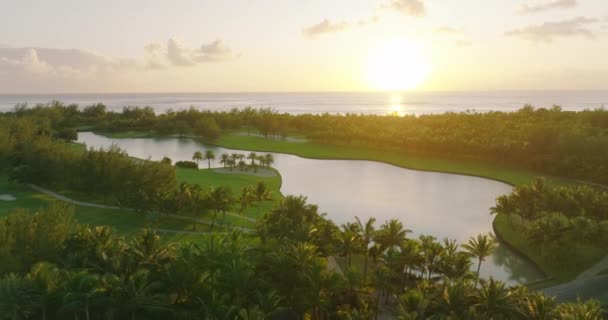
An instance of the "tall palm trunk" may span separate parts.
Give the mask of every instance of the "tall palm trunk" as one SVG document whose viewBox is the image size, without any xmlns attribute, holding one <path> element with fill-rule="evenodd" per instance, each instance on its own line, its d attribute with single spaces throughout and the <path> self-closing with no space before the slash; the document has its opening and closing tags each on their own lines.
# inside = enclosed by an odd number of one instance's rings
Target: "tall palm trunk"
<svg viewBox="0 0 608 320">
<path fill-rule="evenodd" d="M 364 285 L 366 281 L 367 270 L 368 268 L 368 260 L 369 256 L 366 252 L 365 256 L 364 265 L 363 283 Z"/>
<path fill-rule="evenodd" d="M 480 258 L 478 261 L 478 265 L 476 273 L 476 279 L 474 285 L 474 287 L 476 287 L 479 280 L 480 270 L 481 264 L 482 262 Z"/>
<path fill-rule="evenodd" d="M 89 305 L 88 300 L 85 304 L 85 314 L 86 320 L 90 320 Z"/>
<path fill-rule="evenodd" d="M 210 160 L 212 159 L 208 159 L 208 169 L 210 169 Z"/>
<path fill-rule="evenodd" d="M 212 220 L 211 230 L 215 229 L 214 228 L 216 217 L 217 213 L 214 209 L 213 213 L 214 211 L 213 215 Z"/>
</svg>

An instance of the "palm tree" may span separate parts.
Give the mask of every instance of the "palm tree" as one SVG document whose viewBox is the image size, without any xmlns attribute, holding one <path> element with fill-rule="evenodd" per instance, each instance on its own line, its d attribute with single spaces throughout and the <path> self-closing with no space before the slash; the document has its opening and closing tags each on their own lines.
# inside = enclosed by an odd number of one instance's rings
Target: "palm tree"
<svg viewBox="0 0 608 320">
<path fill-rule="evenodd" d="M 364 253 L 364 258 L 365 258 L 364 262 L 363 283 L 365 283 L 367 274 L 368 267 L 368 263 L 370 252 L 370 245 L 373 239 L 374 235 L 376 231 L 374 225 L 377 219 L 370 217 L 364 225 L 359 218 L 360 217 L 355 217 L 360 231 L 360 238 Z"/>
<path fill-rule="evenodd" d="M 35 265 L 27 277 L 32 281 L 37 293 L 37 306 L 41 309 L 42 315 L 42 320 L 46 319 L 48 307 L 51 305 L 53 297 L 55 296 L 59 289 L 62 279 L 62 273 L 58 268 L 51 264 L 46 262 L 42 262 Z"/>
<path fill-rule="evenodd" d="M 203 159 L 203 155 L 200 151 L 196 151 L 196 153 L 195 151 L 192 157 L 192 161 L 193 160 L 197 162 L 197 167 L 199 163 L 199 161 Z"/>
<path fill-rule="evenodd" d="M 210 149 L 206 150 L 204 155 L 203 158 L 204 159 L 208 161 L 208 169 L 210 169 L 210 162 L 211 160 L 215 160 L 215 154 L 213 150 L 208 150 Z"/>
<path fill-rule="evenodd" d="M 220 159 L 220 163 L 223 164 L 224 168 L 225 168 L 228 163 L 229 159 L 230 156 L 228 154 L 224 153 L 222 155 L 221 153 Z"/>
<path fill-rule="evenodd" d="M 424 235 L 420 235 L 420 248 L 422 256 L 423 265 L 427 275 L 427 280 L 431 280 L 433 273 L 439 269 L 441 265 L 441 259 L 444 254 L 444 249 L 439 242 L 437 242 L 435 237 Z"/>
<path fill-rule="evenodd" d="M 34 284 L 28 279 L 13 273 L 11 273 L 0 279 L 0 313 L 4 317 L 12 320 L 27 319 L 34 313 L 34 302 L 36 295 Z"/>
<path fill-rule="evenodd" d="M 233 169 L 236 165 L 236 163 L 234 159 L 233 158 L 229 158 L 227 163 L 230 169 L 230 171 L 233 171 Z"/>
<path fill-rule="evenodd" d="M 239 160 L 238 164 L 237 164 L 240 171 L 244 171 L 247 167 L 247 165 L 245 161 L 241 160 Z"/>
<path fill-rule="evenodd" d="M 251 165 L 253 166 L 255 163 L 256 158 L 257 160 L 257 154 L 255 152 L 251 152 L 246 158 L 251 160 Z"/>
<path fill-rule="evenodd" d="M 556 310 L 559 319 L 570 320 L 599 320 L 603 319 L 601 306 L 598 301 L 592 300 L 585 302 L 579 300 L 575 303 L 564 303 L 559 305 Z"/>
<path fill-rule="evenodd" d="M 265 201 L 271 201 L 273 198 L 272 191 L 270 191 L 265 183 L 261 181 L 259 181 L 255 186 L 253 189 L 253 196 L 255 200 L 257 203 L 258 208 L 261 208 L 261 203 Z"/>
<path fill-rule="evenodd" d="M 165 245 L 161 240 L 160 236 L 154 231 L 148 229 L 144 229 L 134 238 L 129 248 L 128 253 L 134 259 L 138 266 L 154 271 L 163 268 L 161 267 L 173 260 L 174 256 L 173 252 L 174 244 Z"/>
<path fill-rule="evenodd" d="M 275 162 L 274 156 L 271 154 L 269 153 L 264 156 L 266 165 L 269 167 Z"/>
<path fill-rule="evenodd" d="M 473 257 L 478 258 L 478 268 L 477 266 L 475 285 L 476 286 L 479 280 L 479 276 L 481 264 L 485 259 L 493 253 L 497 246 L 496 242 L 491 234 L 489 235 L 481 235 L 481 234 L 476 237 L 471 237 L 467 244 L 463 244 L 462 247 Z"/>
<path fill-rule="evenodd" d="M 236 164 L 239 158 L 239 154 L 235 153 L 233 153 L 230 155 L 230 159 Z"/>
<path fill-rule="evenodd" d="M 100 285 L 100 280 L 99 276 L 90 273 L 86 271 L 80 271 L 76 273 L 69 274 L 66 284 L 65 293 L 63 296 L 63 300 L 64 308 L 74 312 L 76 319 L 79 312 L 85 312 L 85 320 L 90 320 L 90 306 L 103 296 L 104 290 Z"/>
<path fill-rule="evenodd" d="M 431 303 L 433 308 L 433 312 L 437 317 L 439 319 L 472 319 L 472 311 L 470 307 L 473 301 L 473 288 L 468 280 L 460 280 L 458 281 L 448 281 L 444 283 L 440 293 Z"/>
<path fill-rule="evenodd" d="M 137 314 L 142 311 L 147 312 L 163 311 L 166 307 L 167 296 L 161 292 L 165 288 L 161 282 L 152 280 L 149 271 L 145 270 L 139 270 L 133 274 L 122 277 L 111 277 L 108 286 L 112 288 L 111 297 L 119 306 L 122 311 L 128 312 L 133 320 L 136 319 Z"/>
<path fill-rule="evenodd" d="M 412 231 L 408 229 L 404 229 L 402 222 L 396 219 L 391 219 L 381 226 L 380 230 L 376 234 L 374 240 L 379 246 L 381 252 L 387 249 L 399 246 L 405 241 L 407 233 Z"/>
<path fill-rule="evenodd" d="M 257 159 L 259 164 L 261 167 L 265 167 L 266 165 L 266 158 L 262 155 L 260 155 L 255 158 Z"/>
<path fill-rule="evenodd" d="M 240 206 L 239 213 L 240 213 L 242 217 L 243 227 L 245 224 L 245 212 L 247 209 L 256 199 L 254 195 L 253 187 L 249 186 L 248 186 L 244 188 L 243 187 L 241 194 L 239 198 L 239 202 Z"/>
<path fill-rule="evenodd" d="M 351 230 L 350 231 L 347 225 L 342 225 L 343 230 L 341 232 L 340 230 L 336 231 L 336 237 L 338 241 L 338 248 L 342 256 L 344 256 L 346 260 L 346 267 L 349 268 L 351 267 L 352 254 L 356 252 L 358 248 L 359 244 L 359 235 Z"/>
<path fill-rule="evenodd" d="M 235 201 L 232 193 L 232 189 L 225 186 L 221 186 L 217 188 L 211 188 L 207 196 L 208 198 L 210 208 L 214 210 L 214 215 L 212 220 L 212 224 L 211 228 L 213 229 L 215 222 L 217 212 L 221 212 L 223 215 L 223 220 L 225 220 L 225 216 L 226 212 L 232 207 Z"/>
<path fill-rule="evenodd" d="M 474 294 L 474 299 L 475 301 L 473 305 L 475 311 L 481 319 L 511 319 L 517 313 L 514 293 L 506 288 L 504 283 L 491 278 L 487 281 L 482 281 L 481 286 Z"/>
<path fill-rule="evenodd" d="M 547 296 L 538 292 L 529 292 L 525 289 L 518 304 L 520 305 L 519 310 L 520 314 L 522 314 L 524 319 L 533 320 L 547 320 L 556 318 L 556 303 L 555 298 Z"/>
</svg>

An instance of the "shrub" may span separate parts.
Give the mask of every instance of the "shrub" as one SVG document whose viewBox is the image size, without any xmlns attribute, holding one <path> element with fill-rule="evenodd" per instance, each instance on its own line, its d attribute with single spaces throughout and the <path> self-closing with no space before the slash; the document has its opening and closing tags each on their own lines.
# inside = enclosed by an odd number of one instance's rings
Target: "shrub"
<svg viewBox="0 0 608 320">
<path fill-rule="evenodd" d="M 196 162 L 190 161 L 177 161 L 176 163 L 175 161 L 175 166 L 178 167 L 183 168 L 198 169 L 198 165 Z"/>
</svg>

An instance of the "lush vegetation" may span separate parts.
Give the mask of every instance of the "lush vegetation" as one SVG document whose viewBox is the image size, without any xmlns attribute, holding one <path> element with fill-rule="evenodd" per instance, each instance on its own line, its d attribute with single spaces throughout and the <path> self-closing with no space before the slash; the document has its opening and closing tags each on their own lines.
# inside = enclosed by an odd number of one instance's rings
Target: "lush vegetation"
<svg viewBox="0 0 608 320">
<path fill-rule="evenodd" d="M 244 217 L 238 220 L 239 225 L 245 225 L 245 215 L 259 216 L 261 211 L 252 208 L 268 208 L 270 200 L 277 195 L 281 180 L 260 178 L 248 179 L 249 183 L 234 189 L 224 184 L 218 179 L 205 184 L 198 172 L 192 174 L 191 180 L 182 176 L 178 178 L 169 158 L 158 162 L 132 158 L 115 146 L 105 150 L 84 150 L 80 146 L 76 147 L 57 134 L 61 129 L 57 123 L 63 123 L 61 119 L 46 118 L 43 114 L 28 113 L 24 115 L 11 114 L 0 117 L 0 140 L 4 142 L 0 151 L 0 170 L 8 176 L 10 181 L 26 185 L 33 184 L 49 188 L 79 199 L 113 205 L 147 214 L 183 215 L 205 222 L 210 221 L 211 229 L 215 226 L 217 218 L 221 214 L 223 222 L 229 221 L 236 222 L 228 213 L 237 212 Z M 267 195 L 246 201 L 239 201 L 238 193 L 244 194 L 253 193 L 252 189 Z M 268 188 L 264 180 L 272 180 L 272 189 Z M 259 158 L 255 157 L 252 161 L 252 165 Z"/>
<path fill-rule="evenodd" d="M 70 206 L 54 205 L 35 214 L 20 211 L 0 219 L 0 257 L 4 263 L 0 266 L 0 314 L 6 319 L 183 319 L 372 319 L 379 313 L 394 312 L 404 319 L 602 319 L 600 308 L 596 302 L 557 304 L 553 299 L 520 287 L 508 288 L 498 281 L 482 279 L 476 287 L 477 276 L 469 271 L 472 261 L 482 261 L 491 251 L 493 239 L 483 236 L 472 239 L 463 251 L 454 241 L 437 242 L 433 237 L 422 237 L 418 240 L 406 238 L 407 232 L 399 221 L 389 221 L 375 231 L 374 220 L 344 225 L 341 230 L 319 215 L 315 206 L 300 197 L 287 197 L 260 221 L 255 234 L 236 233 L 209 236 L 198 243 L 166 243 L 154 231 L 144 230 L 132 237 L 123 238 L 106 227 L 90 227 L 74 223 Z M 370 260 L 370 269 L 362 274 L 358 269 L 337 270 L 326 262 L 334 254 L 348 254 L 356 251 L 365 251 Z"/>
<path fill-rule="evenodd" d="M 518 248 L 523 248 L 526 254 L 558 278 L 568 278 L 576 275 L 581 271 L 589 267 L 607 253 L 608 239 L 608 193 L 601 189 L 592 188 L 588 186 L 556 186 L 547 184 L 543 179 L 538 179 L 530 184 L 516 187 L 511 194 L 499 197 L 491 212 L 504 216 L 496 220 L 497 231 Z"/>
<path fill-rule="evenodd" d="M 216 171 L 196 169 L 199 161 L 215 159 L 216 154 L 198 152 L 176 169 L 167 157 L 159 162 L 131 158 L 115 146 L 107 150 L 83 150 L 65 142 L 74 140 L 73 128 L 85 126 L 103 130 L 129 130 L 202 137 L 207 140 L 221 139 L 222 130 L 250 129 L 285 140 L 288 132 L 304 133 L 315 142 L 288 143 L 245 136 L 239 137 L 284 146 L 290 145 L 310 153 L 335 154 L 346 150 L 344 157 L 364 158 L 395 163 L 421 161 L 429 154 L 438 157 L 436 165 L 446 165 L 442 159 L 452 159 L 457 168 L 479 172 L 477 164 L 487 161 L 585 179 L 604 151 L 585 149 L 584 158 L 566 157 L 584 169 L 558 173 L 571 167 L 563 162 L 562 141 L 542 150 L 528 134 L 537 126 L 558 127 L 576 125 L 578 137 L 568 128 L 558 137 L 590 147 L 590 139 L 603 144 L 603 129 L 580 114 L 525 108 L 516 113 L 462 114 L 416 117 L 280 115 L 267 109 L 224 112 L 201 112 L 193 109 L 156 116 L 149 108 L 127 108 L 121 113 L 107 112 L 102 104 L 82 109 L 57 103 L 31 109 L 19 105 L 14 112 L 0 116 L 0 168 L 15 182 L 77 192 L 144 213 L 190 216 L 193 224 L 209 220 L 210 228 L 239 214 L 245 227 L 247 211 L 257 207 L 256 228 L 227 234 L 217 233 L 193 242 L 167 243 L 151 229 L 125 238 L 106 227 L 88 227 L 72 222 L 72 208 L 55 204 L 35 214 L 20 210 L 0 220 L 0 258 L 7 262 L 0 268 L 0 313 L 11 319 L 83 317 L 87 319 L 137 318 L 282 319 L 372 319 L 380 313 L 394 313 L 405 319 L 601 319 L 597 302 L 557 304 L 554 299 L 518 286 L 510 288 L 492 279 L 479 279 L 479 267 L 495 248 L 493 237 L 480 234 L 462 246 L 449 239 L 439 241 L 430 235 L 409 240 L 408 231 L 398 220 L 387 221 L 377 229 L 374 221 L 356 221 L 338 227 L 319 214 L 317 208 L 302 197 L 281 197 L 273 191 L 280 187 L 260 178 L 259 183 L 243 185 L 236 181 L 242 173 L 224 174 L 222 186 L 211 182 Z M 590 188 L 560 189 L 539 182 L 516 189 L 513 195 L 499 199 L 494 211 L 506 217 L 515 235 L 540 245 L 541 258 L 560 262 L 585 248 L 602 252 L 606 195 Z M 227 170 L 258 171 L 260 167 L 270 167 L 274 159 L 251 152 L 248 156 L 236 154 L 218 157 Z M 509 181 L 527 179 L 531 176 L 517 171 L 503 171 Z M 551 248 L 555 242 L 568 247 L 567 253 Z M 342 270 L 336 263 L 335 256 L 346 262 Z M 362 265 L 352 263 L 354 256 L 362 257 Z M 601 165 L 596 179 L 604 181 Z M 495 170 L 494 165 L 482 166 L 483 170 Z M 586 127 L 594 126 L 594 137 Z M 555 227 L 547 234 L 542 230 Z"/>
</svg>

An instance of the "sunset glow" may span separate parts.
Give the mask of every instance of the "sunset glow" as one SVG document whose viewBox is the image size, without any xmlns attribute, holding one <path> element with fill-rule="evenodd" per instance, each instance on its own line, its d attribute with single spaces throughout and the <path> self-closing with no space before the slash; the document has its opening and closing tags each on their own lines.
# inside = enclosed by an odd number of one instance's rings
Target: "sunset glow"
<svg viewBox="0 0 608 320">
<path fill-rule="evenodd" d="M 367 74 L 369 83 L 372 89 L 391 91 L 397 91 L 413 89 L 422 83 L 429 76 L 431 68 L 430 63 L 421 48 L 410 42 L 403 40 L 395 40 L 385 43 L 372 50 L 369 57 Z"/>
</svg>

